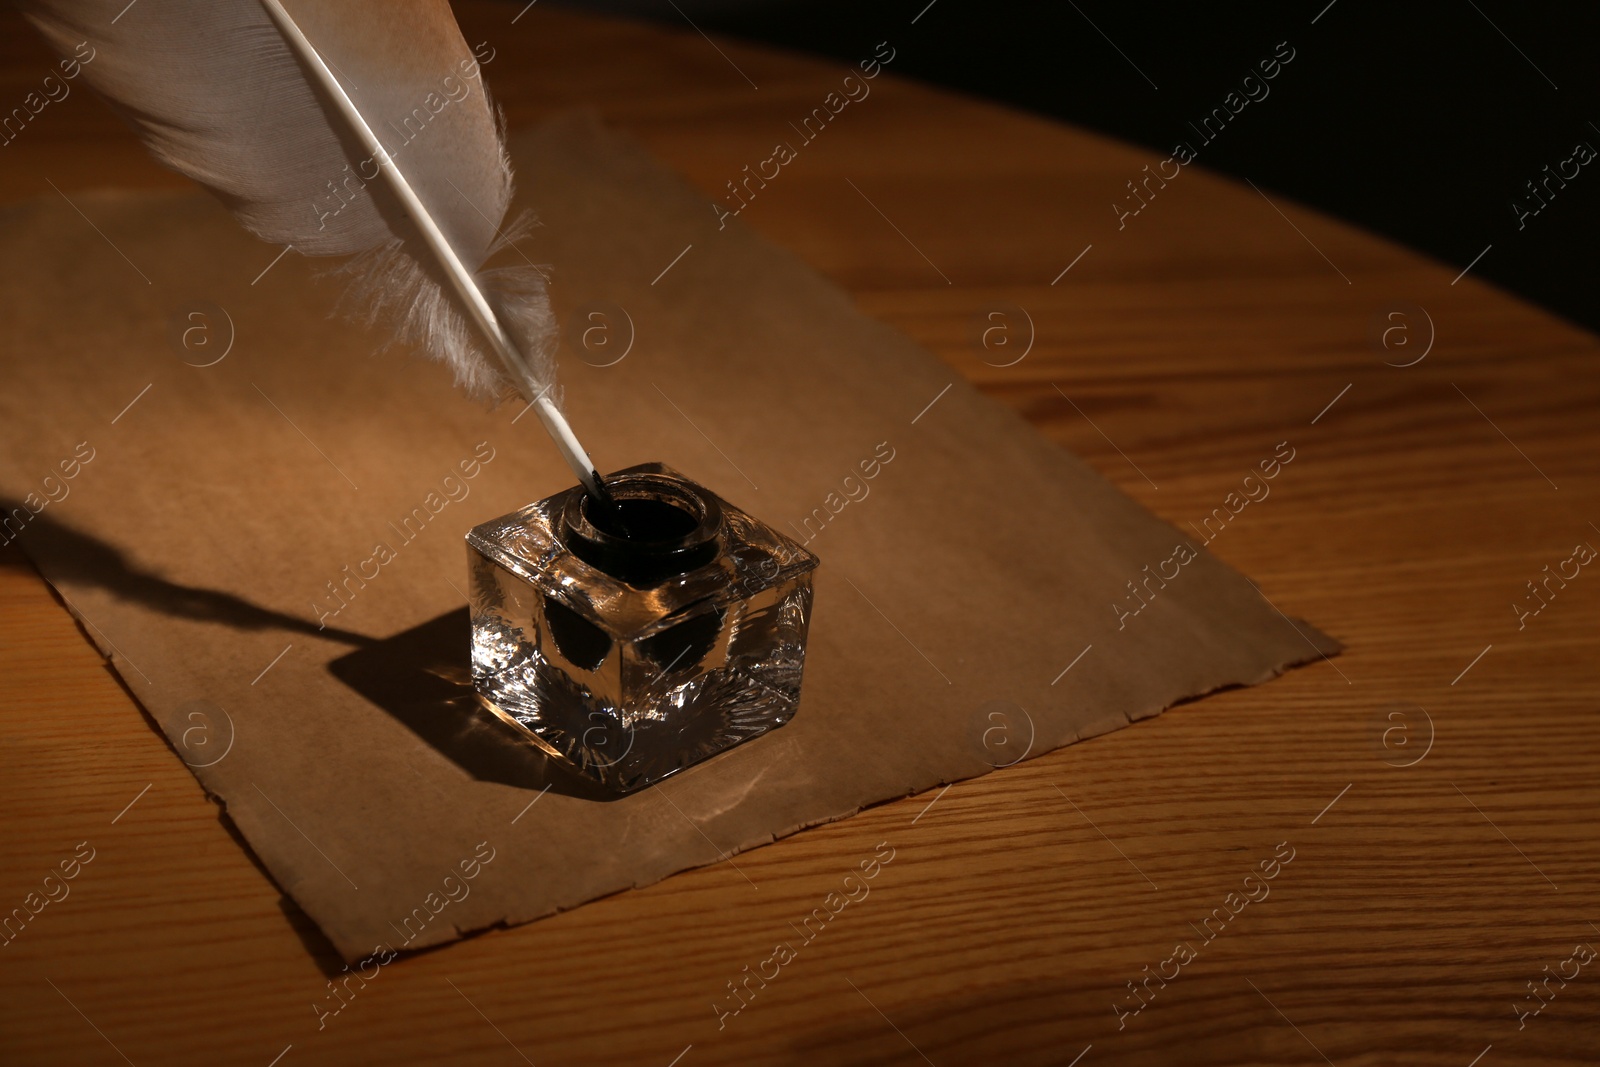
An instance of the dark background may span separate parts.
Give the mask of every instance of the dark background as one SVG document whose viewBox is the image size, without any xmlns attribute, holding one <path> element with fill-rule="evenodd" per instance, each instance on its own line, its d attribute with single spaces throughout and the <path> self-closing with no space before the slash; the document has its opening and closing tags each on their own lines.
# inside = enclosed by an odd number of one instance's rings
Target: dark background
<svg viewBox="0 0 1600 1067">
<path fill-rule="evenodd" d="M 1509 0 L 1402 3 L 1361 0 L 1163 4 L 1068 0 L 901 0 L 872 4 L 826 0 L 568 0 L 576 6 L 773 44 L 853 63 L 885 38 L 897 47 L 894 73 L 1035 111 L 1147 146 L 1165 158 L 1180 138 L 1200 148 L 1201 165 L 1243 178 L 1425 252 L 1459 270 L 1492 245 L 1472 271 L 1598 332 L 1596 238 L 1600 230 L 1600 159 L 1585 167 L 1519 230 L 1513 200 L 1535 206 L 1523 185 L 1570 156 L 1580 140 L 1600 151 L 1596 45 L 1600 42 L 1600 5 L 1592 3 L 1513 3 Z M 1186 125 L 1207 113 L 1283 40 L 1295 49 L 1295 60 L 1269 83 L 1270 97 L 1247 107 L 1206 147 Z"/>
</svg>

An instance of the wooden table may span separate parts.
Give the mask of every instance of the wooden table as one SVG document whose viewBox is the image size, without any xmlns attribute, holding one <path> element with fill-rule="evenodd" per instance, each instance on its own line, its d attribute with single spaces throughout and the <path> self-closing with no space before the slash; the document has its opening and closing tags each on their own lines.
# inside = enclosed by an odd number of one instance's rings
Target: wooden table
<svg viewBox="0 0 1600 1067">
<path fill-rule="evenodd" d="M 1349 645 L 1346 655 L 937 793 L 883 806 L 740 857 L 744 878 L 724 864 L 390 965 L 319 1033 L 312 1007 L 340 966 L 262 872 L 32 569 L 12 551 L 0 571 L 0 908 L 16 907 L 80 841 L 95 851 L 70 888 L 0 951 L 0 1062 L 26 1064 L 198 1063 L 875 1064 L 1593 1064 L 1600 1050 L 1600 966 L 1574 960 L 1575 945 L 1600 946 L 1598 577 L 1582 569 L 1520 626 L 1513 604 L 1536 605 L 1526 584 L 1600 538 L 1596 340 L 1483 284 L 1272 195 L 1186 167 L 1120 228 L 1113 206 L 1158 158 L 1075 130 L 894 79 L 894 63 L 740 218 L 803 258 L 1177 526 L 1201 520 L 1282 440 L 1296 462 L 1210 545 L 1285 611 L 1308 618 Z M 839 85 L 845 69 L 680 32 L 535 8 L 472 4 L 461 11 L 468 38 L 499 50 L 488 77 L 514 124 L 587 103 L 713 195 Z M 9 200 L 97 185 L 175 186 L 81 84 L 0 151 L 0 195 Z M 870 894 L 720 1028 L 713 1004 L 882 840 L 897 851 Z M 6 13 L 0 99 L 9 108 L 47 73 L 46 51 Z M 1196 930 L 1282 841 L 1295 858 L 1213 941 Z M 910 24 L 889 45 L 915 47 Z"/>
</svg>

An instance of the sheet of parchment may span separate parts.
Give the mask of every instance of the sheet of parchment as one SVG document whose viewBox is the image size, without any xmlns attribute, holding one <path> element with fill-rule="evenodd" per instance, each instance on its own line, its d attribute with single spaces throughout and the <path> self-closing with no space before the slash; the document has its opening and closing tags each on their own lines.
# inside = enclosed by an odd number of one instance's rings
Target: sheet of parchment
<svg viewBox="0 0 1600 1067">
<path fill-rule="evenodd" d="M 1108 484 L 784 252 L 717 218 L 705 199 L 631 143 L 574 116 L 514 139 L 521 186 L 534 192 L 545 227 L 521 247 L 533 261 L 554 264 L 568 411 L 604 471 L 654 459 L 673 465 L 755 515 L 804 538 L 821 558 L 801 709 L 791 724 L 642 793 L 611 803 L 581 797 L 473 705 L 466 685 L 465 530 L 568 485 L 569 473 L 518 402 L 488 412 L 455 394 L 444 371 L 405 352 L 374 353 L 378 335 L 328 318 L 339 287 L 317 278 L 321 267 L 253 241 L 204 195 L 77 194 L 18 207 L 0 218 L 0 317 L 8 335 L 0 361 L 0 481 L 10 538 L 16 535 L 275 878 L 348 958 L 442 942 L 492 924 L 525 922 L 895 798 L 1116 728 L 1223 685 L 1256 683 L 1338 646 L 1308 626 L 1290 624 L 1244 580 Z"/>
</svg>

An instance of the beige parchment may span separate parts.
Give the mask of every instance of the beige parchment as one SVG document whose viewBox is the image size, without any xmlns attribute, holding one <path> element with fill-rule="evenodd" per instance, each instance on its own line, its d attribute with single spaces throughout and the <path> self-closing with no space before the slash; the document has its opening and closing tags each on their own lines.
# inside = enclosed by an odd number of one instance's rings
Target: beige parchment
<svg viewBox="0 0 1600 1067">
<path fill-rule="evenodd" d="M 899 797 L 1120 727 L 1222 686 L 1257 683 L 1339 647 L 1311 627 L 1286 620 L 1241 577 L 1201 550 L 1179 562 L 1185 539 L 898 333 L 860 314 L 845 294 L 736 223 L 721 231 L 705 199 L 631 143 L 582 118 L 564 118 L 513 138 L 519 177 L 546 222 L 523 250 L 554 269 L 554 295 L 568 333 L 562 371 L 568 412 L 603 471 L 660 459 L 764 520 L 809 540 L 821 559 L 801 709 L 792 724 L 637 795 L 608 803 L 578 795 L 473 704 L 467 684 L 464 532 L 474 524 L 566 487 L 570 476 L 519 402 L 488 412 L 455 394 L 445 371 L 403 351 L 375 353 L 379 335 L 328 317 L 339 289 L 302 258 L 258 244 L 204 195 L 74 194 L 100 234 L 57 197 L 1 215 L 0 492 L 25 548 L 277 881 L 348 958 L 444 942 L 495 923 L 523 923 Z M 1117 617 L 1146 568 L 1170 575 L 1137 616 Z"/>
</svg>

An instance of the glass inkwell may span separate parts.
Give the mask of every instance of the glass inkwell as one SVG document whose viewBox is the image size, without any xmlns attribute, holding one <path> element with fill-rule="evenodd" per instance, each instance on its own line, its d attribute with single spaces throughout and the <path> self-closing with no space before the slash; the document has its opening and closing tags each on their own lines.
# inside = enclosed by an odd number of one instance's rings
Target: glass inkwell
<svg viewBox="0 0 1600 1067">
<path fill-rule="evenodd" d="M 617 794 L 634 791 L 788 722 L 798 705 L 817 558 L 801 546 L 663 464 L 649 463 L 622 470 L 604 479 L 618 510 L 607 514 L 578 486 L 473 528 L 467 536 L 472 620 L 472 670 L 475 689 L 488 708 L 573 772 Z"/>
</svg>

